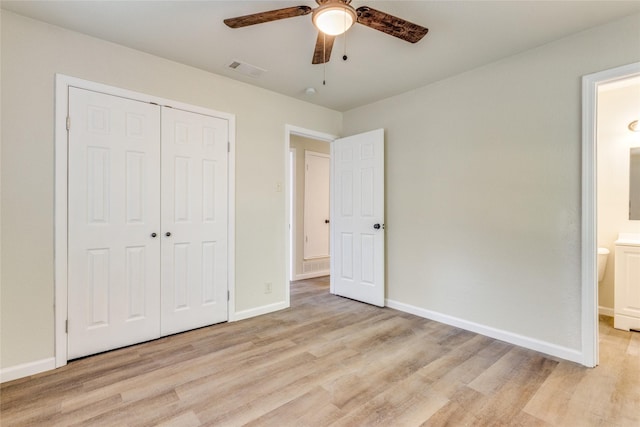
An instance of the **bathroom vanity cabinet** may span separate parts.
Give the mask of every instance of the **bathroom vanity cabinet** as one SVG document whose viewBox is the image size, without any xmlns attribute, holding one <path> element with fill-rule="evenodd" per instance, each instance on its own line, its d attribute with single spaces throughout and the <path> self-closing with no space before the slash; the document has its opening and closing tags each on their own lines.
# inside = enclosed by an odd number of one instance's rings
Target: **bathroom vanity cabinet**
<svg viewBox="0 0 640 427">
<path fill-rule="evenodd" d="M 631 235 L 621 233 L 615 244 L 615 285 L 614 308 L 614 327 L 618 329 L 640 331 L 640 235 L 631 234 Z"/>
</svg>

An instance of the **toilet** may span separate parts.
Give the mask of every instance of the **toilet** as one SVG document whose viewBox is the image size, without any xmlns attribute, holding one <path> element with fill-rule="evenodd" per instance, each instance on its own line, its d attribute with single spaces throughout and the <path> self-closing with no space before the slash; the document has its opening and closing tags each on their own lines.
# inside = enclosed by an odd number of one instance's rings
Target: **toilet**
<svg viewBox="0 0 640 427">
<path fill-rule="evenodd" d="M 607 259 L 609 254 L 609 250 L 606 248 L 598 248 L 598 261 L 597 265 L 598 275 L 598 282 L 601 282 L 603 280 L 607 262 Z"/>
</svg>

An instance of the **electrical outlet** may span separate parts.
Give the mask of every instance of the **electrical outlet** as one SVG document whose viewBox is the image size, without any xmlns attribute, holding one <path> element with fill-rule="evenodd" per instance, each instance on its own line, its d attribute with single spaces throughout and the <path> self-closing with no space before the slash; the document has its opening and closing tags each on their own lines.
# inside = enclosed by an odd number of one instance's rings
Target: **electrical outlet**
<svg viewBox="0 0 640 427">
<path fill-rule="evenodd" d="M 272 292 L 272 282 L 265 282 L 265 294 L 268 294 Z"/>
<path fill-rule="evenodd" d="M 282 182 L 277 182 L 276 185 L 276 192 L 282 192 L 283 188 L 282 190 Z"/>
</svg>

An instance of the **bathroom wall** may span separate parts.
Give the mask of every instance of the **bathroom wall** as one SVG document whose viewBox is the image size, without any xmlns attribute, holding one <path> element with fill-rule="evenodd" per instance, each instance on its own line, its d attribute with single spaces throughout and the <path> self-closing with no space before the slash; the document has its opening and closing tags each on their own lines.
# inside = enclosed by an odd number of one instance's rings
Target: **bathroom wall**
<svg viewBox="0 0 640 427">
<path fill-rule="evenodd" d="M 315 259 L 309 262 L 304 262 L 304 195 L 305 183 L 304 178 L 305 150 L 328 154 L 330 153 L 330 144 L 326 142 L 307 138 L 296 135 L 291 135 L 290 140 L 290 147 L 295 149 L 295 167 L 296 171 L 295 182 L 295 193 L 293 214 L 295 219 L 293 225 L 295 228 L 294 237 L 295 241 L 293 251 L 294 279 L 299 278 L 309 277 L 319 270 L 329 271 L 329 257 L 319 259 Z"/>
<path fill-rule="evenodd" d="M 629 177 L 630 147 L 640 147 L 640 132 L 631 132 L 628 128 L 629 123 L 640 118 L 640 77 L 602 86 L 598 93 L 597 130 L 597 176 L 598 224 L 598 247 L 604 247 L 610 250 L 603 281 L 599 283 L 599 305 L 601 314 L 613 315 L 614 291 L 615 242 L 619 232 L 640 233 L 640 220 L 629 220 Z"/>
</svg>

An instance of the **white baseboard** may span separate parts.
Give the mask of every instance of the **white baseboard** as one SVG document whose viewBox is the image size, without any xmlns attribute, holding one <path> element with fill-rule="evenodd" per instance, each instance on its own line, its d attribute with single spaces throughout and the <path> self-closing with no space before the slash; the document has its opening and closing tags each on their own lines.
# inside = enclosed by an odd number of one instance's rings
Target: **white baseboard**
<svg viewBox="0 0 640 427">
<path fill-rule="evenodd" d="M 0 383 L 2 383 L 29 376 L 55 369 L 55 357 L 50 357 L 52 358 L 43 359 L 36 361 L 0 369 Z"/>
<path fill-rule="evenodd" d="M 285 309 L 290 307 L 285 301 L 276 303 L 241 311 L 235 313 L 231 321 L 237 321 L 254 317 Z"/>
<path fill-rule="evenodd" d="M 601 315 L 609 316 L 610 317 L 614 317 L 614 309 L 612 308 L 601 306 L 599 306 L 598 309 L 598 313 Z"/>
<path fill-rule="evenodd" d="M 297 274 L 295 275 L 294 279 L 295 281 L 299 280 L 303 280 L 313 278 L 326 276 L 330 275 L 330 270 L 324 270 L 322 271 L 316 271 L 307 273 Z"/>
<path fill-rule="evenodd" d="M 403 303 L 386 299 L 386 306 L 408 313 L 473 332 L 519 346 L 578 363 L 583 364 L 583 353 L 580 351 L 506 331 L 483 325 L 440 313 Z"/>
</svg>

